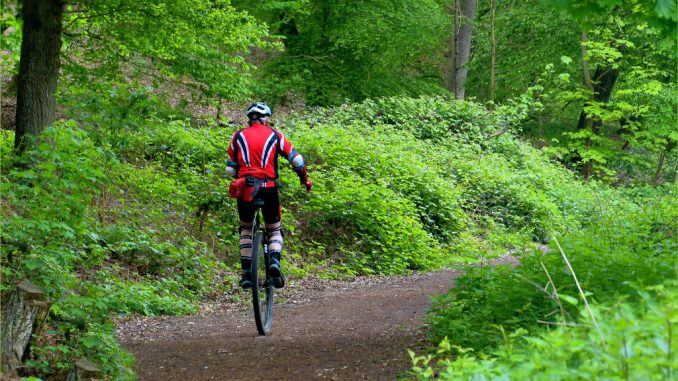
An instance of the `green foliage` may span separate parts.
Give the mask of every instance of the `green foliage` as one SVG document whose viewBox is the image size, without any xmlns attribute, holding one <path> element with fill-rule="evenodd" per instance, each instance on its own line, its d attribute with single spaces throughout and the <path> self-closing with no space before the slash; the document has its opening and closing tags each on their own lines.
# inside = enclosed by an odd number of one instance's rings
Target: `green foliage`
<svg viewBox="0 0 678 381">
<path fill-rule="evenodd" d="M 317 109 L 306 115 L 286 121 L 283 131 L 303 152 L 317 187 L 309 201 L 297 202 L 283 193 L 284 205 L 290 205 L 296 221 L 301 221 L 303 242 L 310 242 L 308 253 L 327 264 L 340 264 L 342 270 L 350 273 L 401 272 L 408 268 L 423 268 L 411 258 L 420 258 L 430 264 L 448 263 L 489 251 L 497 254 L 531 245 L 529 241 L 543 241 L 550 230 L 563 232 L 576 230 L 593 216 L 596 201 L 592 190 L 576 182 L 570 173 L 549 163 L 543 155 L 527 145 L 516 141 L 509 132 L 493 138 L 488 137 L 518 122 L 523 115 L 521 106 L 499 108 L 491 113 L 477 104 L 425 97 L 421 98 L 381 98 L 354 105 L 328 109 Z M 439 252 L 448 253 L 442 261 L 435 259 Z M 369 254 L 382 252 L 378 262 Z M 429 251 L 419 251 L 421 247 L 432 247 Z"/>
<path fill-rule="evenodd" d="M 435 170 L 425 164 L 425 150 L 431 145 L 418 142 L 415 137 L 404 131 L 395 133 L 387 126 L 369 126 L 362 122 L 357 121 L 349 126 L 331 123 L 319 128 L 297 126 L 295 133 L 300 135 L 298 140 L 311 160 L 327 163 L 342 163 L 340 168 L 326 168 L 332 173 L 348 171 L 358 182 L 350 188 L 354 189 L 370 183 L 389 190 L 394 193 L 392 197 L 402 197 L 413 203 L 425 227 L 439 239 L 449 238 L 463 226 L 462 218 L 455 195 L 454 187 L 438 176 Z M 339 190 L 340 188 L 333 186 L 330 190 Z M 333 183 L 334 174 L 328 180 Z M 336 175 L 345 177 L 347 173 Z"/>
<path fill-rule="evenodd" d="M 416 206 L 406 198 L 383 186 L 340 169 L 326 173 L 321 172 L 315 177 L 318 181 L 317 195 L 305 206 L 299 218 L 304 219 L 309 216 L 302 236 L 324 243 L 327 249 L 325 254 L 333 258 L 341 270 L 351 274 L 388 274 L 401 273 L 409 269 L 426 269 L 434 267 L 441 261 L 441 251 L 437 244 L 424 230 L 416 212 Z"/>
<path fill-rule="evenodd" d="M 103 79 L 120 79 L 122 75 L 152 78 L 155 88 L 163 86 L 168 82 L 180 87 L 186 92 L 208 97 L 227 97 L 231 99 L 240 99 L 249 95 L 250 85 L 248 74 L 254 66 L 246 59 L 252 48 L 269 48 L 275 45 L 268 40 L 268 32 L 266 26 L 255 21 L 251 16 L 232 7 L 228 1 L 132 1 L 126 0 L 106 1 L 91 0 L 68 6 L 64 16 L 64 39 L 66 60 L 65 69 L 70 78 L 86 83 Z"/>
<path fill-rule="evenodd" d="M 612 16 L 603 23 L 597 24 L 588 31 L 588 41 L 584 43 L 587 53 L 586 59 L 596 71 L 619 71 L 619 77 L 614 84 L 613 93 L 610 100 L 595 98 L 588 89 L 577 84 L 561 90 L 552 98 L 564 102 L 583 102 L 583 111 L 592 124 L 600 123 L 602 128 L 580 128 L 575 131 L 565 132 L 567 152 L 565 158 L 578 157 L 583 165 L 590 165 L 594 171 L 606 176 L 618 174 L 612 168 L 621 168 L 621 175 L 631 174 L 652 173 L 656 164 L 654 157 L 673 140 L 667 133 L 664 126 L 670 124 L 675 126 L 676 120 L 675 100 L 676 96 L 674 69 L 664 61 L 675 53 L 660 46 L 651 45 L 647 42 L 659 38 L 659 34 L 645 24 L 635 25 L 629 20 L 638 10 L 621 10 L 622 16 Z M 629 31 L 631 26 L 635 26 L 634 31 Z"/>
<path fill-rule="evenodd" d="M 22 24 L 14 14 L 15 10 L 7 7 L 4 2 L 0 9 L 1 15 L 1 23 L 0 28 L 3 32 L 3 36 L 0 39 L 0 50 L 3 52 L 0 55 L 0 73 L 4 79 L 18 73 L 18 65 L 21 47 L 22 31 L 21 33 Z"/>
<path fill-rule="evenodd" d="M 495 101 L 503 103 L 532 89 L 534 97 L 542 105 L 529 109 L 529 119 L 523 124 L 522 132 L 543 146 L 548 144 L 550 154 L 588 176 L 621 183 L 670 181 L 672 164 L 675 160 L 675 140 L 668 135 L 666 126 L 676 126 L 675 50 L 675 36 L 668 35 L 651 20 L 655 11 L 653 1 L 639 1 L 629 2 L 563 1 L 556 7 L 549 2 L 528 1 L 499 4 L 495 24 L 496 40 Z M 469 77 L 466 83 L 467 94 L 486 100 L 488 96 L 490 61 L 489 32 L 489 3 L 480 5 L 474 31 L 473 50 L 469 67 Z M 584 62 L 588 64 L 595 92 L 583 85 Z M 596 78 L 596 74 L 606 73 L 616 79 L 612 82 Z M 669 5 L 675 1 L 657 2 L 657 12 Z M 589 119 L 583 127 L 578 118 L 583 111 Z M 587 41 L 581 44 L 582 32 L 586 32 Z M 582 58 L 582 48 L 586 49 L 586 57 Z M 611 96 L 602 96 L 608 90 Z M 571 12 L 564 12 L 559 8 L 565 8 Z"/>
<path fill-rule="evenodd" d="M 320 110 L 285 121 L 282 130 L 304 153 L 318 187 L 307 201 L 297 201 L 298 192 L 282 192 L 283 204 L 289 205 L 286 218 L 301 226 L 300 235 L 292 232 L 288 241 L 290 246 L 343 273 L 399 273 L 408 269 L 429 268 L 455 259 L 450 255 L 442 263 L 437 253 L 448 251 L 473 254 L 487 241 L 493 251 L 502 252 L 531 240 L 543 240 L 545 230 L 575 229 L 589 217 L 593 204 L 589 191 L 574 182 L 570 174 L 552 165 L 536 151 L 517 141 L 508 133 L 496 138 L 487 137 L 517 125 L 525 115 L 523 104 L 500 107 L 491 113 L 475 103 L 447 101 L 441 98 L 383 98 L 348 107 Z M 93 98 L 106 112 L 84 117 L 83 121 L 98 126 L 94 131 L 97 140 L 111 142 L 121 160 L 141 168 L 123 164 L 120 169 L 124 183 L 136 184 L 127 192 L 140 202 L 131 205 L 125 219 L 136 225 L 138 219 L 157 230 L 169 219 L 185 227 L 185 217 L 198 207 L 200 228 L 228 239 L 224 248 L 236 238 L 234 232 L 224 232 L 222 218 L 235 222 L 234 208 L 224 195 L 223 157 L 232 129 L 214 128 L 196 129 L 183 120 L 164 120 L 155 115 L 155 100 L 145 98 L 132 104 L 126 100 L 135 90 L 97 92 L 103 96 Z M 167 264 L 153 261 L 153 252 L 167 253 L 167 249 L 147 249 L 146 244 L 129 249 L 123 263 L 145 272 Z M 289 186 L 297 181 L 291 172 L 282 168 L 283 182 Z M 153 203 L 168 199 L 169 215 Z M 141 112 L 133 113 L 118 110 L 138 106 Z M 470 235 L 481 236 L 481 241 L 469 242 Z M 571 200 L 574 192 L 581 193 L 579 201 Z M 149 235 L 143 235 L 138 240 L 150 242 Z"/>
<path fill-rule="evenodd" d="M 633 287 L 638 300 L 633 302 L 624 297 L 597 306 L 593 309 L 597 323 L 592 321 L 584 308 L 579 309 L 581 324 L 574 326 L 561 325 L 552 330 L 535 332 L 531 334 L 524 330 L 503 333 L 503 343 L 487 355 L 477 354 L 452 344 L 447 340 L 441 341 L 435 356 L 440 358 L 435 366 L 431 365 L 432 356 L 418 356 L 410 352 L 414 364 L 411 375 L 420 380 L 437 378 L 444 380 L 512 379 L 551 380 L 556 379 L 579 380 L 604 379 L 670 379 L 678 370 L 672 345 L 678 338 L 675 326 L 678 321 L 678 286 L 675 281 L 648 288 Z"/>
<path fill-rule="evenodd" d="M 34 344 L 29 365 L 37 375 L 64 374 L 71 365 L 67 360 L 84 355 L 101 365 L 108 377 L 128 380 L 131 376 L 131 358 L 116 342 L 110 315 L 118 313 L 173 314 L 194 311 L 196 298 L 212 291 L 213 279 L 220 264 L 204 243 L 177 233 L 178 227 L 171 226 L 172 216 L 181 212 L 181 199 L 175 200 L 172 211 L 164 200 L 171 195 L 188 197 L 177 184 L 119 162 L 108 145 L 97 146 L 87 132 L 77 128 L 74 122 L 68 120 L 46 130 L 33 149 L 20 156 L 12 155 L 13 134 L 2 133 L 2 243 L 1 254 L 3 277 L 2 292 L 6 294 L 17 280 L 28 279 L 42 287 L 53 303 L 47 330 Z"/>
<path fill-rule="evenodd" d="M 443 5 L 437 0 L 413 1 L 409 0 L 355 1 L 338 1 L 307 0 L 276 2 L 272 4 L 266 1 L 242 2 L 242 7 L 273 24 L 275 32 L 284 36 L 285 52 L 262 72 L 263 79 L 260 92 L 268 97 L 275 96 L 282 99 L 300 92 L 308 104 L 319 105 L 339 104 L 346 99 L 359 100 L 369 97 L 396 95 L 418 95 L 424 93 L 442 93 L 439 83 L 439 61 L 443 56 L 428 53 L 441 49 L 449 22 Z"/>
<path fill-rule="evenodd" d="M 454 346 L 488 352 L 506 340 L 505 333 L 528 329 L 530 333 L 538 333 L 540 329 L 539 321 L 557 321 L 565 325 L 578 318 L 579 294 L 570 272 L 566 267 L 557 245 L 551 245 L 551 252 L 544 256 L 540 251 L 520 256 L 520 266 L 471 267 L 458 279 L 456 288 L 439 298 L 432 309 L 429 319 L 433 340 L 437 342 L 447 337 Z M 581 285 L 591 301 L 610 302 L 622 296 L 631 302 L 637 301 L 639 296 L 634 285 L 649 286 L 674 278 L 678 269 L 675 254 L 678 249 L 675 238 L 676 204 L 675 189 L 669 187 L 660 191 L 640 190 L 634 192 L 633 199 L 637 204 L 624 201 L 625 197 L 617 192 L 606 192 L 600 195 L 600 214 L 587 229 L 567 235 L 561 239 L 562 250 L 568 258 Z"/>
<path fill-rule="evenodd" d="M 557 63 L 560 56 L 577 57 L 579 53 L 580 30 L 576 20 L 565 12 L 560 12 L 549 2 L 527 0 L 509 3 L 497 2 L 495 26 L 496 43 L 495 102 L 502 103 L 524 92 L 538 80 L 547 64 Z M 489 2 L 480 2 L 477 19 L 474 27 L 472 44 L 473 48 L 469 64 L 469 76 L 465 84 L 467 94 L 482 99 L 489 99 L 490 53 L 490 19 Z M 581 72 L 570 67 L 566 74 L 581 82 Z"/>
<path fill-rule="evenodd" d="M 678 7 L 675 0 L 637 0 L 632 3 L 636 9 L 634 16 L 637 23 L 647 23 L 661 32 L 666 38 L 676 40 L 678 37 L 678 32 L 676 24 L 678 20 Z M 609 0 L 605 1 L 597 0 L 559 0 L 554 3 L 559 7 L 566 10 L 585 24 L 594 22 L 598 19 L 618 10 L 619 8 L 627 5 L 627 2 L 619 0 Z"/>
<path fill-rule="evenodd" d="M 100 144 L 104 143 L 103 136 L 97 136 L 100 134 L 107 134 L 105 142 L 117 149 L 126 143 L 126 133 L 130 131 L 136 131 L 144 128 L 148 122 L 167 122 L 178 119 L 188 119 L 188 113 L 181 107 L 172 107 L 166 98 L 159 94 L 154 87 L 143 85 L 135 81 L 131 83 L 108 81 L 102 81 L 83 85 L 73 84 L 59 93 L 59 103 L 63 105 L 70 118 L 88 126 L 88 131 L 94 131 L 98 133 L 94 136 Z"/>
<path fill-rule="evenodd" d="M 52 271 L 56 271 L 58 267 L 72 262 L 80 254 L 63 249 L 62 244 L 71 244 L 76 241 L 77 237 L 87 232 L 86 221 L 87 205 L 98 192 L 105 176 L 104 169 L 105 161 L 101 161 L 100 150 L 93 146 L 82 131 L 74 129 L 73 123 L 67 123 L 57 128 L 50 128 L 32 151 L 12 162 L 12 155 L 3 156 L 3 171 L 10 170 L 3 174 L 2 190 L 3 202 L 13 213 L 12 218 L 2 220 L 2 235 L 14 245 L 2 250 L 20 249 L 11 253 L 17 257 L 11 259 L 3 256 L 3 260 L 7 260 L 20 262 L 26 258 L 25 270 L 33 272 L 39 277 L 41 268 L 53 266 Z M 49 263 L 43 263 L 31 253 L 27 253 L 29 244 L 38 247 L 45 254 L 51 251 L 54 255 L 49 258 Z M 14 137 L 10 134 L 5 134 L 3 145 L 9 145 L 8 140 Z M 24 269 L 16 268 L 22 275 Z M 52 286 L 58 288 L 63 285 L 57 284 Z"/>
</svg>

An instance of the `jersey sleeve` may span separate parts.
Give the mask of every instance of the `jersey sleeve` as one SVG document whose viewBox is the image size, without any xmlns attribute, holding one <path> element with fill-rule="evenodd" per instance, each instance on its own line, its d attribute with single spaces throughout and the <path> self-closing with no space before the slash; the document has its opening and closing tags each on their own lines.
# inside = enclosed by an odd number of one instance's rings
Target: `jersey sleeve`
<svg viewBox="0 0 678 381">
<path fill-rule="evenodd" d="M 236 141 L 239 130 L 233 136 L 229 145 L 228 150 L 228 158 L 226 164 L 226 170 L 229 175 L 236 178 L 238 177 L 239 168 L 238 159 L 238 150 Z"/>
<path fill-rule="evenodd" d="M 229 162 L 233 162 L 237 164 L 237 157 L 236 142 L 236 138 L 239 131 L 232 136 L 228 149 L 228 160 Z"/>
<path fill-rule="evenodd" d="M 280 131 L 276 131 L 279 140 L 278 145 L 278 153 L 290 162 L 297 153 L 294 149 L 290 141 L 288 141 Z"/>
</svg>

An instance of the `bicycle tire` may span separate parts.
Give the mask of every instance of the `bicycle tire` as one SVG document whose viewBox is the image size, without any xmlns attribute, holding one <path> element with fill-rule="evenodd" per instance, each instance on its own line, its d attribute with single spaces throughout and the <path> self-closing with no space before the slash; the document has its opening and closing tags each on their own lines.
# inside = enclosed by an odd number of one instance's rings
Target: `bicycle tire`
<svg viewBox="0 0 678 381">
<path fill-rule="evenodd" d="M 265 248 L 262 231 L 256 231 L 253 239 L 252 262 L 252 300 L 256 326 L 257 330 L 260 335 L 269 335 L 272 324 L 273 294 L 273 286 L 267 273 L 267 265 L 269 261 L 268 254 Z"/>
</svg>

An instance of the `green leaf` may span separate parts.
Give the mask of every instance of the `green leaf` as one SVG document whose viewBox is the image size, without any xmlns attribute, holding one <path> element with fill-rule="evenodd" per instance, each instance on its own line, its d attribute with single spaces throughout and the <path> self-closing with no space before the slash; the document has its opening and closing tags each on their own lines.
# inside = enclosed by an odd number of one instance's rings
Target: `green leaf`
<svg viewBox="0 0 678 381">
<path fill-rule="evenodd" d="M 102 343 L 101 339 L 95 336 L 85 336 L 80 339 L 80 343 L 86 348 L 90 349 L 91 348 L 99 347 Z"/>
<path fill-rule="evenodd" d="M 25 266 L 27 270 L 33 271 L 39 269 L 43 267 L 45 263 L 42 259 L 33 257 L 28 257 L 30 258 L 26 258 L 23 262 L 24 268 Z"/>
<path fill-rule="evenodd" d="M 579 304 L 579 300 L 577 298 L 564 294 L 559 294 L 559 299 L 560 299 L 571 305 L 577 305 Z"/>
</svg>

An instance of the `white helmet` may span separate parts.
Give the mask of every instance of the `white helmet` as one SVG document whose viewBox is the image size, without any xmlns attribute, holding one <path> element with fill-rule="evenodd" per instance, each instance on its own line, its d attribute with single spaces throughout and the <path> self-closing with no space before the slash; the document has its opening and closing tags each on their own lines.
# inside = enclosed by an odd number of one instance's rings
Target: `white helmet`
<svg viewBox="0 0 678 381">
<path fill-rule="evenodd" d="M 247 108 L 246 114 L 250 120 L 263 119 L 263 118 L 268 119 L 271 115 L 271 109 L 265 103 L 260 101 L 252 104 Z"/>
</svg>

